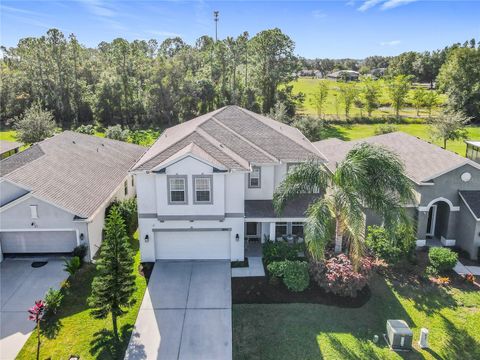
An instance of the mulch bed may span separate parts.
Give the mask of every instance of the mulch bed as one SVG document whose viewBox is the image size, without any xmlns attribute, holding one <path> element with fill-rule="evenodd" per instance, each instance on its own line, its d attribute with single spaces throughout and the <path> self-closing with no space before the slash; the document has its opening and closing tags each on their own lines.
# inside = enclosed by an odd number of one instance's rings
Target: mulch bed
<svg viewBox="0 0 480 360">
<path fill-rule="evenodd" d="M 145 277 L 147 284 L 149 280 L 155 263 L 151 262 L 143 262 L 145 263 L 140 263 L 138 270 L 141 276 Z"/>
<path fill-rule="evenodd" d="M 231 268 L 239 268 L 248 267 L 249 265 L 248 258 L 245 257 L 243 261 L 235 261 L 231 262 Z"/>
<path fill-rule="evenodd" d="M 359 292 L 356 298 L 342 297 L 326 292 L 313 282 L 310 285 L 305 291 L 296 293 L 288 290 L 283 283 L 273 285 L 269 283 L 268 276 L 263 277 L 254 277 L 232 278 L 232 300 L 233 304 L 268 304 L 291 303 L 309 303 L 329 305 L 347 308 L 357 308 L 363 306 L 370 298 L 371 292 L 367 285 L 363 290 Z"/>
</svg>

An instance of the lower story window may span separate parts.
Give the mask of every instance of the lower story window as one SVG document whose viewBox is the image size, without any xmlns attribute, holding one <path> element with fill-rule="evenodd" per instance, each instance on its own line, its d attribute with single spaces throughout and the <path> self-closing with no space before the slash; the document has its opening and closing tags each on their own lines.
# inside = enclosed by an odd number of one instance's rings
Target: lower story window
<svg viewBox="0 0 480 360">
<path fill-rule="evenodd" d="M 287 223 L 285 222 L 277 222 L 275 225 L 275 237 L 276 239 L 280 238 L 285 235 L 287 235 Z"/>
<path fill-rule="evenodd" d="M 292 235 L 294 235 L 300 238 L 303 238 L 304 236 L 304 226 L 303 222 L 293 222 L 292 225 Z"/>
<path fill-rule="evenodd" d="M 247 222 L 246 227 L 246 232 L 247 236 L 257 236 L 257 223 L 255 222 Z"/>
</svg>

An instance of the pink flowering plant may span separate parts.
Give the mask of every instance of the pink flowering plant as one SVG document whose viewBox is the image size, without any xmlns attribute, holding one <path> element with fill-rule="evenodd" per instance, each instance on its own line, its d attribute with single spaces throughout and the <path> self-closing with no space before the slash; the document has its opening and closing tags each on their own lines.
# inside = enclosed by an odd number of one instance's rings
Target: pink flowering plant
<svg viewBox="0 0 480 360">
<path fill-rule="evenodd" d="M 36 323 L 37 339 L 37 360 L 39 359 L 40 341 L 40 322 L 42 319 L 46 308 L 45 304 L 43 300 L 37 300 L 34 305 L 28 310 L 29 316 L 28 318 Z"/>
<path fill-rule="evenodd" d="M 311 261 L 310 271 L 313 278 L 321 288 L 336 295 L 348 297 L 356 297 L 358 292 L 366 286 L 369 280 L 373 267 L 373 263 L 370 257 L 363 257 L 360 261 L 358 270 L 356 272 L 352 263 L 348 256 L 344 254 L 339 254 L 328 259 L 319 261 Z"/>
</svg>

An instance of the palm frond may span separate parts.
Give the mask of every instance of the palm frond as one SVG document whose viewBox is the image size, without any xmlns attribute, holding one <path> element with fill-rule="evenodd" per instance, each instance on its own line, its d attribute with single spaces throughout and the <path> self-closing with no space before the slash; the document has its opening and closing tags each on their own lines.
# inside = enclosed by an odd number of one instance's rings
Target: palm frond
<svg viewBox="0 0 480 360">
<path fill-rule="evenodd" d="M 333 206 L 330 199 L 321 198 L 310 205 L 307 211 L 307 218 L 305 224 L 305 241 L 308 249 L 312 257 L 317 260 L 323 259 L 326 245 L 332 240 L 334 231 L 334 219 Z"/>
<path fill-rule="evenodd" d="M 289 200 L 301 194 L 316 193 L 320 191 L 325 190 L 329 182 L 330 175 L 324 166 L 317 161 L 311 161 L 300 164 L 290 171 L 274 193 L 273 200 L 274 207 L 277 214 L 281 214 L 288 200 Z"/>
</svg>

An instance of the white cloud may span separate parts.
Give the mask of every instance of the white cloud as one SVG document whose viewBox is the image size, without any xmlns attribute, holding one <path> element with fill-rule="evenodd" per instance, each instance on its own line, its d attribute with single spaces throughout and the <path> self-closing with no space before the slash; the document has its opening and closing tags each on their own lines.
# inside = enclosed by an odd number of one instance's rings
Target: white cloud
<svg viewBox="0 0 480 360">
<path fill-rule="evenodd" d="M 111 18 L 117 16 L 116 11 L 115 11 L 105 3 L 99 0 L 81 0 L 81 1 L 90 12 L 94 15 L 101 17 Z"/>
<path fill-rule="evenodd" d="M 395 8 L 397 7 L 418 1 L 420 0 L 363 0 L 363 2 L 358 8 L 358 10 L 363 12 L 378 5 L 380 5 L 381 10 L 386 10 Z"/>
<path fill-rule="evenodd" d="M 385 0 L 365 0 L 362 5 L 357 9 L 360 11 L 365 11 L 375 6 Z"/>
<path fill-rule="evenodd" d="M 400 44 L 402 42 L 399 40 L 393 40 L 391 41 L 381 42 L 380 45 L 383 46 L 388 46 L 392 47 Z"/>
<path fill-rule="evenodd" d="M 320 10 L 315 10 L 313 11 L 312 12 L 312 16 L 317 19 L 324 18 L 328 16 L 322 11 Z"/>
<path fill-rule="evenodd" d="M 384 10 L 390 9 L 403 5 L 418 1 L 419 0 L 387 0 L 386 2 L 382 4 L 381 9 Z"/>
<path fill-rule="evenodd" d="M 148 30 L 147 33 L 154 35 L 156 35 L 162 37 L 181 37 L 181 35 L 177 33 L 166 31 Z"/>
</svg>

